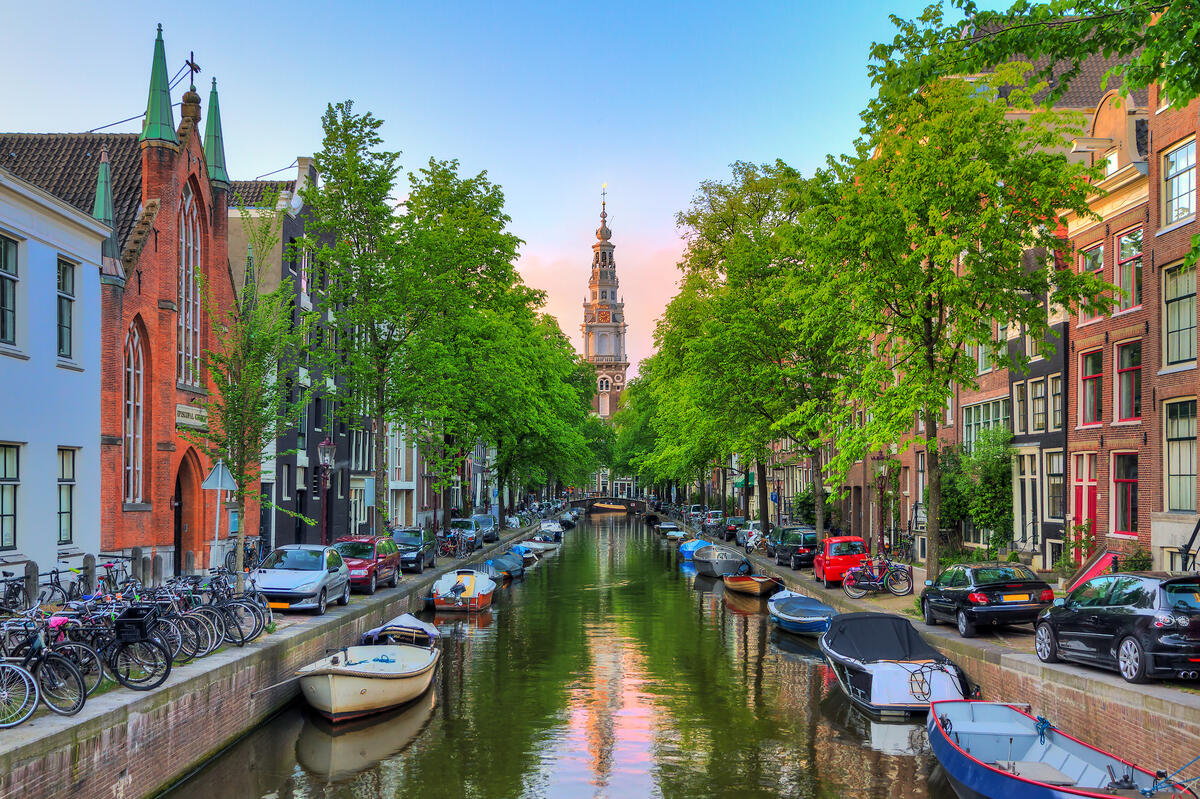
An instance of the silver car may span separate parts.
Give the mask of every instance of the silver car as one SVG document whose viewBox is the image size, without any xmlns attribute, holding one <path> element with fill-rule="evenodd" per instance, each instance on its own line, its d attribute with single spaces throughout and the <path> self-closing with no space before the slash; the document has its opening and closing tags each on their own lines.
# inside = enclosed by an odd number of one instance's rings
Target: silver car
<svg viewBox="0 0 1200 799">
<path fill-rule="evenodd" d="M 255 577 L 258 589 L 265 595 L 271 608 L 281 610 L 314 610 L 316 615 L 324 614 L 330 598 L 335 598 L 339 605 L 346 605 L 350 600 L 350 572 L 340 554 L 331 546 L 294 544 L 280 547 L 271 552 L 256 571 Z"/>
<path fill-rule="evenodd" d="M 748 536 L 752 532 L 761 532 L 761 520 L 752 520 L 747 522 L 736 530 L 735 536 L 735 540 L 738 545 L 744 547 Z"/>
</svg>

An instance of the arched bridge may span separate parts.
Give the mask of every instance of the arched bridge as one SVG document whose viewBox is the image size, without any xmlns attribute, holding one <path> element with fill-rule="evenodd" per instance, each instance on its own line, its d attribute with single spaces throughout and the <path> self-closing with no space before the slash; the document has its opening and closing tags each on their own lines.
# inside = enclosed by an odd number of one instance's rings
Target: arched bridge
<svg viewBox="0 0 1200 799">
<path fill-rule="evenodd" d="M 568 503 L 572 507 L 582 507 L 589 513 L 594 509 L 599 512 L 618 510 L 622 508 L 628 513 L 644 513 L 647 508 L 646 502 L 642 500 L 619 497 L 589 497 L 573 500 Z M 613 507 L 596 507 L 596 505 Z"/>
</svg>

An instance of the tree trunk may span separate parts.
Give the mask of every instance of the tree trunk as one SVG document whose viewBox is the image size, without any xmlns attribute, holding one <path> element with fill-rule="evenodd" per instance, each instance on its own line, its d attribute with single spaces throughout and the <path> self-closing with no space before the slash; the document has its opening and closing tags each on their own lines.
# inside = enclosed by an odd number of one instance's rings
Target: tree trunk
<svg viewBox="0 0 1200 799">
<path fill-rule="evenodd" d="M 764 536 L 770 533 L 770 515 L 769 500 L 767 488 L 767 467 L 765 463 L 761 461 L 756 461 L 756 475 L 758 484 L 757 489 L 759 501 L 759 513 L 760 523 Z"/>
<path fill-rule="evenodd" d="M 750 497 L 749 476 L 749 472 L 744 466 L 741 474 L 743 485 L 741 495 L 741 514 L 745 520 L 749 521 L 749 501 Z"/>
<path fill-rule="evenodd" d="M 703 469 L 701 469 L 699 484 L 700 492 L 700 504 L 702 508 L 707 507 L 707 492 L 709 480 Z"/>
<path fill-rule="evenodd" d="M 940 574 L 940 510 L 942 479 L 938 448 L 939 444 L 936 433 L 940 409 L 926 409 L 926 425 L 927 437 L 932 433 L 927 447 L 928 493 L 927 522 L 927 540 L 926 579 L 934 580 Z"/>
<path fill-rule="evenodd" d="M 505 495 L 507 486 L 508 476 L 507 471 L 503 469 L 498 469 L 497 474 L 497 502 L 499 519 L 496 521 L 500 529 L 504 529 L 507 519 Z"/>
<path fill-rule="evenodd" d="M 385 420 L 383 413 L 382 387 L 377 398 L 378 402 L 376 412 L 372 420 L 373 434 L 375 491 L 372 521 L 372 532 L 378 534 L 382 529 L 380 522 L 380 513 L 386 516 L 388 505 L 388 473 Z M 333 540 L 332 531 L 328 531 L 330 540 Z M 325 513 L 324 504 L 321 513 Z"/>
<path fill-rule="evenodd" d="M 724 465 L 721 466 L 721 507 L 723 516 L 727 518 L 728 514 L 727 475 L 727 471 Z"/>
<path fill-rule="evenodd" d="M 236 590 L 240 595 L 245 589 L 244 561 L 245 521 L 245 487 L 240 485 L 237 493 L 238 513 L 238 528 L 236 538 L 235 566 L 236 576 Z"/>
<path fill-rule="evenodd" d="M 812 483 L 814 499 L 814 520 L 819 539 L 825 538 L 825 517 L 824 484 L 821 460 L 821 451 L 818 447 L 811 458 L 812 466 Z"/>
</svg>

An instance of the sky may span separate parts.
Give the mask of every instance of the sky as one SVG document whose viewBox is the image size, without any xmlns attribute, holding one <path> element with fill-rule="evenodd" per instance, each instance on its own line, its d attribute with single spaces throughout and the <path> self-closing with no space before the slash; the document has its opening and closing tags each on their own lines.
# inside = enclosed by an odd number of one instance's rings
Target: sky
<svg viewBox="0 0 1200 799">
<path fill-rule="evenodd" d="M 866 71 L 869 45 L 894 35 L 888 13 L 911 19 L 926 2 L 627 2 L 294 2 L 111 3 L 2 0 L 5 18 L 0 53 L 0 131 L 78 133 L 144 112 L 156 24 L 162 22 L 170 75 L 194 52 L 203 114 L 212 77 L 218 81 L 228 169 L 232 179 L 252 179 L 280 169 L 321 147 L 320 117 L 328 103 L 348 99 L 386 121 L 382 131 L 387 148 L 402 151 L 402 166 L 413 171 L 432 158 L 458 159 L 465 174 L 483 171 L 504 189 L 513 231 L 525 241 L 518 266 L 526 283 L 548 292 L 546 308 L 577 345 L 604 182 L 628 329 L 627 350 L 634 365 L 653 351 L 653 326 L 676 289 L 682 242 L 674 215 L 688 206 L 701 180 L 727 178 L 732 161 L 785 161 L 809 174 L 829 153 L 847 152 L 858 130 L 858 113 L 872 93 Z M 114 132 L 141 130 L 136 121 L 105 129 Z M 270 177 L 294 178 L 294 169 Z"/>
</svg>

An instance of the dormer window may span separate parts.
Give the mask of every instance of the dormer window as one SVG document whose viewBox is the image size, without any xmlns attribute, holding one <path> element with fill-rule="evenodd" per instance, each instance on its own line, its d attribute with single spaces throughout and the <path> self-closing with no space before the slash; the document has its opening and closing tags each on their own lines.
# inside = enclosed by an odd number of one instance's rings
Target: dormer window
<svg viewBox="0 0 1200 799">
<path fill-rule="evenodd" d="M 1114 148 L 1105 154 L 1106 163 L 1105 170 L 1105 178 L 1110 177 L 1118 171 L 1119 167 L 1118 151 Z"/>
</svg>

